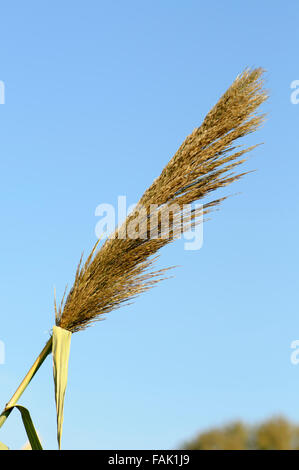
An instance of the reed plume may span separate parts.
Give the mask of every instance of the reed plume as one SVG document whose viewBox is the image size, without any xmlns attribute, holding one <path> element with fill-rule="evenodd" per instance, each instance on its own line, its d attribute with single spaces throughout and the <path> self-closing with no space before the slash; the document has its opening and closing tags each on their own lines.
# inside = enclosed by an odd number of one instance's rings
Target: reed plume
<svg viewBox="0 0 299 470">
<path fill-rule="evenodd" d="M 55 302 L 56 325 L 72 332 L 76 332 L 85 328 L 105 314 L 119 307 L 153 286 L 165 277 L 168 268 L 154 271 L 153 266 L 157 257 L 157 253 L 162 247 L 176 239 L 182 231 L 199 222 L 201 216 L 208 213 L 222 202 L 226 197 L 207 200 L 210 193 L 239 179 L 248 172 L 235 172 L 246 159 L 244 155 L 255 147 L 241 148 L 235 141 L 258 129 L 264 118 L 264 114 L 256 115 L 256 110 L 266 100 L 267 95 L 263 88 L 263 69 L 247 69 L 236 79 L 205 118 L 200 127 L 196 128 L 186 139 L 159 176 L 145 192 L 132 213 L 128 216 L 123 225 L 114 232 L 98 250 L 98 242 L 84 264 L 80 261 L 73 285 L 66 299 L 57 307 Z M 192 208 L 191 215 L 186 213 L 186 206 L 197 201 L 202 202 L 202 208 Z M 164 216 L 170 205 L 173 209 L 170 216 L 171 230 L 164 222 Z M 134 237 L 134 231 L 137 227 L 138 236 Z M 126 236 L 129 229 L 131 236 Z"/>
<path fill-rule="evenodd" d="M 134 299 L 138 295 L 147 290 L 166 277 L 167 268 L 156 271 L 153 266 L 162 247 L 178 238 L 182 232 L 202 222 L 202 218 L 222 202 L 227 197 L 209 198 L 212 192 L 240 179 L 246 172 L 235 171 L 246 159 L 244 155 L 256 146 L 243 148 L 236 144 L 237 140 L 256 130 L 265 117 L 256 113 L 258 107 L 266 100 L 267 96 L 263 88 L 263 70 L 259 68 L 253 70 L 247 69 L 237 78 L 208 114 L 201 125 L 189 135 L 159 176 L 145 192 L 133 211 L 121 226 L 114 231 L 100 248 L 98 241 L 85 262 L 79 261 L 73 286 L 64 301 L 64 296 L 59 307 L 55 304 L 56 325 L 51 336 L 0 415 L 0 428 L 15 407 L 20 411 L 32 449 L 42 449 L 28 410 L 18 404 L 19 399 L 47 357 L 52 351 L 57 413 L 57 436 L 60 449 L 63 417 L 63 407 L 67 378 L 67 371 L 71 334 L 87 327 L 93 322 L 101 319 L 103 315 Z M 0 450 L 8 447 L 0 442 Z M 202 202 L 199 207 L 192 204 L 198 201 Z"/>
</svg>

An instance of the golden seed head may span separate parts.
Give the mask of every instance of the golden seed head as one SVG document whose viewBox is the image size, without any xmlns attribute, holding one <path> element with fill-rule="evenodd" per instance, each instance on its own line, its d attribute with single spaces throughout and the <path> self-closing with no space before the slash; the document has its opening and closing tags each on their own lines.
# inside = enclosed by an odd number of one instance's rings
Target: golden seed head
<svg viewBox="0 0 299 470">
<path fill-rule="evenodd" d="M 57 308 L 55 301 L 56 324 L 72 332 L 82 330 L 95 321 L 100 320 L 102 315 L 119 307 L 150 288 L 163 279 L 168 268 L 157 271 L 152 270 L 158 250 L 168 243 L 174 240 L 190 220 L 184 216 L 184 205 L 199 201 L 203 202 L 203 210 L 192 213 L 192 222 L 196 224 L 202 215 L 208 213 L 226 197 L 210 200 L 205 199 L 210 193 L 239 179 L 247 172 L 233 172 L 237 167 L 245 161 L 244 155 L 256 146 L 242 149 L 234 144 L 239 138 L 255 131 L 264 120 L 264 115 L 255 114 L 258 107 L 268 98 L 263 88 L 262 68 L 252 69 L 246 69 L 233 83 L 207 115 L 202 124 L 189 135 L 163 170 L 161 174 L 144 193 L 132 214 L 129 215 L 123 225 L 97 250 L 98 242 L 83 265 L 81 259 L 76 274 L 74 283 L 65 301 Z M 152 204 L 157 204 L 157 211 L 160 215 L 157 219 L 157 231 L 162 235 L 164 229 L 161 219 L 165 205 L 175 204 L 176 211 L 173 215 L 172 226 L 167 238 L 153 239 L 147 236 L 143 238 L 121 238 L 121 235 L 140 212 L 141 207 L 145 208 L 148 214 Z M 148 217 L 145 236 L 148 234 Z"/>
</svg>

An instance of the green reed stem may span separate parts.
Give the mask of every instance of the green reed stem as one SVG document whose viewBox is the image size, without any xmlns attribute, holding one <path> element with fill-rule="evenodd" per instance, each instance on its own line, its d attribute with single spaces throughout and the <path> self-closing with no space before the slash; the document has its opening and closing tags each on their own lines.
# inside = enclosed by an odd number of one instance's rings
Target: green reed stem
<svg viewBox="0 0 299 470">
<path fill-rule="evenodd" d="M 2 426 L 10 414 L 12 410 L 6 408 L 16 405 L 20 397 L 23 393 L 38 370 L 52 350 L 52 336 L 50 338 L 41 352 L 28 372 L 14 394 L 6 405 L 3 411 L 0 416 L 0 427 Z"/>
</svg>

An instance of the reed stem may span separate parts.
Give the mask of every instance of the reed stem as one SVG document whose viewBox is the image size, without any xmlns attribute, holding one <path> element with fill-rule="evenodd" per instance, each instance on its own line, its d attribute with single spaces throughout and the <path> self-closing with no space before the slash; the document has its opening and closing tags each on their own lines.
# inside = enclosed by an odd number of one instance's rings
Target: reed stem
<svg viewBox="0 0 299 470">
<path fill-rule="evenodd" d="M 35 361 L 30 369 L 17 389 L 14 394 L 6 405 L 3 411 L 0 416 L 0 428 L 2 426 L 10 414 L 12 410 L 10 407 L 16 405 L 19 399 L 40 367 L 43 363 L 52 350 L 52 337 L 50 337 L 45 346 Z"/>
</svg>

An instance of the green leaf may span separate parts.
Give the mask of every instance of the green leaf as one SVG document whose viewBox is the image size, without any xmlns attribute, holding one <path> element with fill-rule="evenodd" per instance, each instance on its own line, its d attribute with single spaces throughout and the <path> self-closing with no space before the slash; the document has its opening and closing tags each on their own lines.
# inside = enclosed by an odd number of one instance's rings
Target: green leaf
<svg viewBox="0 0 299 470">
<path fill-rule="evenodd" d="M 6 445 L 1 442 L 0 443 L 0 450 L 9 450 L 9 449 Z"/>
<path fill-rule="evenodd" d="M 61 441 L 63 421 L 64 400 L 67 383 L 68 369 L 68 365 L 70 350 L 71 337 L 72 333 L 60 327 L 54 326 L 53 329 L 53 343 L 52 347 L 53 359 L 53 371 L 55 387 L 55 395 L 57 415 L 57 438 L 59 449 L 61 448 Z"/>
<path fill-rule="evenodd" d="M 20 405 L 16 404 L 16 405 L 8 407 L 5 409 L 7 410 L 11 409 L 16 408 L 20 411 L 22 419 L 32 450 L 43 450 L 39 439 L 31 418 L 29 411 L 24 407 Z"/>
</svg>

